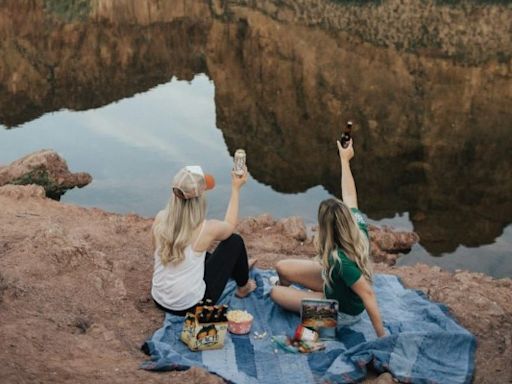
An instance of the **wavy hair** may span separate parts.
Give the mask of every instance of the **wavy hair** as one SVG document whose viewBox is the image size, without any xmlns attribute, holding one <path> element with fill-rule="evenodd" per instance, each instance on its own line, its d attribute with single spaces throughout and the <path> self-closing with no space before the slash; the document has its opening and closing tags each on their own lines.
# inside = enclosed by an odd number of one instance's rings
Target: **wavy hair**
<svg viewBox="0 0 512 384">
<path fill-rule="evenodd" d="M 163 266 L 169 263 L 178 264 L 185 258 L 184 250 L 189 245 L 194 230 L 205 220 L 206 212 L 206 200 L 204 196 L 188 199 L 184 199 L 177 197 L 173 192 L 165 209 L 159 213 L 159 220 L 156 220 L 153 229 L 153 233 Z"/>
<path fill-rule="evenodd" d="M 326 284 L 330 287 L 332 283 L 331 274 L 334 269 L 338 264 L 341 270 L 342 265 L 337 253 L 338 249 L 341 249 L 349 259 L 355 262 L 367 280 L 371 282 L 373 273 L 371 262 L 369 255 L 369 241 L 359 228 L 355 218 L 348 206 L 338 199 L 331 198 L 321 201 L 318 212 L 318 220 L 319 226 L 317 244 L 317 248 L 321 263 L 324 269 L 322 276 Z M 333 256 L 329 261 L 329 255 Z"/>
</svg>

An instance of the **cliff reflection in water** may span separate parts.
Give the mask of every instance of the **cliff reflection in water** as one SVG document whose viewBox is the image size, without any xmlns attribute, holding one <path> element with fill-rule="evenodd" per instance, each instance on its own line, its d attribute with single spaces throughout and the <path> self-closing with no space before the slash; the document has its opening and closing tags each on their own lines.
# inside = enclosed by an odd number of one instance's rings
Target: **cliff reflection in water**
<svg viewBox="0 0 512 384">
<path fill-rule="evenodd" d="M 454 251 L 458 245 L 476 246 L 493 242 L 512 219 L 511 129 L 512 79 L 509 51 L 498 55 L 500 60 L 487 57 L 477 67 L 473 49 L 469 63 L 459 54 L 446 58 L 446 52 L 437 55 L 434 47 L 413 52 L 375 46 L 334 28 L 307 27 L 292 11 L 285 17 L 268 11 L 272 2 L 268 0 L 264 9 L 254 9 L 249 6 L 219 6 L 217 1 L 183 3 L 178 7 L 171 7 L 165 2 L 131 1 L 107 2 L 98 0 L 92 2 L 86 22 L 46 13 L 42 2 L 32 2 L 21 12 L 23 6 L 13 1 L 4 3 L 4 11 L 16 7 L 18 12 L 1 12 L 0 123 L 13 127 L 47 112 L 65 108 L 78 110 L 94 108 L 148 89 L 171 78 L 190 79 L 197 73 L 206 73 L 214 81 L 217 123 L 232 154 L 239 147 L 246 148 L 251 174 L 258 180 L 285 194 L 300 192 L 321 184 L 331 193 L 339 195 L 339 170 L 334 142 L 345 120 L 354 120 L 356 157 L 353 164 L 362 209 L 373 219 L 389 217 L 398 212 L 408 212 L 423 246 L 433 254 Z"/>
<path fill-rule="evenodd" d="M 512 128 L 512 79 L 509 66 L 494 62 L 476 67 L 441 59 L 401 53 L 364 44 L 352 44 L 321 30 L 289 25 L 283 26 L 256 13 L 249 13 L 246 17 L 223 27 L 224 39 L 232 44 L 224 51 L 216 49 L 219 59 L 210 60 L 223 65 L 208 66 L 214 80 L 221 72 L 223 81 L 216 84 L 217 121 L 232 152 L 238 147 L 247 148 L 253 177 L 283 192 L 300 192 L 320 183 L 332 194 L 339 195 L 339 173 L 334 142 L 346 120 L 354 120 L 358 129 L 354 133 L 357 157 L 352 166 L 357 180 L 361 207 L 373 220 L 393 216 L 395 212 L 408 212 L 423 245 L 433 254 L 454 251 L 458 245 L 475 246 L 492 242 L 512 219 L 511 178 Z"/>
</svg>

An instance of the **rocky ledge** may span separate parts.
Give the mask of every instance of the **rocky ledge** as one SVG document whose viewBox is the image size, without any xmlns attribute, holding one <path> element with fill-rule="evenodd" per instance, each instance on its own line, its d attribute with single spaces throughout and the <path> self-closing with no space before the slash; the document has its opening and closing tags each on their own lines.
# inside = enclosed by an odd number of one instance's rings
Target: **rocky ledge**
<svg viewBox="0 0 512 384">
<path fill-rule="evenodd" d="M 77 173 L 71 173 L 66 162 L 57 152 L 48 149 L 44 149 L 25 156 L 17 160 L 6 166 L 0 166 L 0 187 L 7 184 L 22 185 L 29 185 L 34 184 L 43 186 L 46 196 L 57 199 L 68 190 L 77 187 L 81 188 L 89 184 L 92 180 L 91 175 L 83 172 Z"/>
<path fill-rule="evenodd" d="M 62 382 L 85 383 L 95 382 L 126 383 L 144 382 L 149 383 L 221 383 L 221 379 L 198 369 L 157 374 L 139 370 L 138 365 L 145 357 L 139 350 L 140 345 L 153 331 L 161 326 L 163 315 L 152 303 L 149 292 L 153 263 L 150 235 L 152 220 L 131 214 L 121 215 L 62 203 L 46 198 L 42 186 L 8 186 L 0 187 L 0 299 L 0 338 L 4 347 L 0 350 L 0 376 L 4 382 Z M 512 280 L 492 278 L 481 274 L 462 271 L 452 273 L 428 266 L 396 267 L 376 262 L 376 271 L 399 275 L 407 286 L 422 290 L 430 299 L 445 303 L 457 320 L 476 335 L 478 342 L 475 383 L 508 382 L 512 380 L 510 357 L 512 353 Z M 315 255 L 311 236 L 299 218 L 276 220 L 267 215 L 241 221 L 239 229 L 246 241 L 250 255 L 259 259 L 260 267 L 271 267 L 280 259 L 289 257 L 310 258 Z M 382 234 L 383 238 L 374 242 L 371 249 L 393 254 L 408 242 L 405 233 L 397 235 L 390 229 L 383 231 L 373 227 L 371 235 Z M 370 377 L 367 382 L 392 382 L 389 374 Z"/>
<path fill-rule="evenodd" d="M 308 229 L 305 225 L 303 219 L 297 216 L 276 220 L 269 214 L 263 214 L 257 217 L 246 218 L 238 224 L 238 229 L 250 247 L 257 249 L 259 265 L 265 267 L 273 267 L 276 257 L 302 255 L 312 258 L 317 254 L 314 244 L 314 238 L 316 234 L 316 227 Z M 384 227 L 369 225 L 369 231 L 371 242 L 371 255 L 374 262 L 394 265 L 400 254 L 408 252 L 415 243 L 419 241 L 419 237 L 415 232 L 405 231 Z"/>
</svg>

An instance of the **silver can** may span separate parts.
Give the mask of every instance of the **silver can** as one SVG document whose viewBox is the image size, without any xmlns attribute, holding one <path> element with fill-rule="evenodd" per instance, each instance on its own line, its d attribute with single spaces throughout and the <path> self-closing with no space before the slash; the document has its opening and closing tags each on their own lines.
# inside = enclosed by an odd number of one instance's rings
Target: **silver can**
<svg viewBox="0 0 512 384">
<path fill-rule="evenodd" d="M 245 172 L 246 157 L 246 153 L 245 150 L 241 149 L 237 149 L 234 156 L 234 171 L 236 175 L 243 176 Z"/>
</svg>

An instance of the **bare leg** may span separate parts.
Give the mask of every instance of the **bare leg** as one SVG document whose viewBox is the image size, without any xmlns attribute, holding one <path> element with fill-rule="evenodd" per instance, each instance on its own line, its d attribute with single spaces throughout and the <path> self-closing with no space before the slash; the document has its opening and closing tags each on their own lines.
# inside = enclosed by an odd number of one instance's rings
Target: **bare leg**
<svg viewBox="0 0 512 384">
<path fill-rule="evenodd" d="M 249 279 L 245 285 L 240 287 L 241 286 L 237 287 L 235 294 L 237 297 L 242 298 L 247 296 L 257 288 L 257 287 L 256 283 L 254 279 Z"/>
<path fill-rule="evenodd" d="M 321 275 L 322 267 L 320 263 L 315 261 L 310 260 L 288 259 L 281 260 L 276 264 L 276 268 L 279 278 L 280 285 L 284 286 L 288 286 L 294 283 L 299 284 L 314 291 L 323 292 L 323 280 Z"/>
<path fill-rule="evenodd" d="M 236 291 L 235 294 L 236 296 L 242 298 L 247 296 L 256 289 L 257 285 L 254 279 L 249 279 L 245 285 L 243 286 L 238 286 Z M 248 267 L 250 271 L 254 266 L 258 260 L 253 258 L 248 260 Z"/>
<path fill-rule="evenodd" d="M 301 304 L 302 299 L 319 299 L 324 298 L 323 292 L 313 291 L 309 291 L 301 290 L 291 287 L 280 286 L 276 286 L 272 288 L 271 295 L 271 299 L 278 304 L 289 311 L 300 312 Z"/>
<path fill-rule="evenodd" d="M 257 259 L 253 258 L 249 259 L 248 260 L 248 269 L 250 270 L 254 267 L 257 262 Z"/>
<path fill-rule="evenodd" d="M 288 310 L 296 312 L 300 312 L 301 304 L 302 299 L 308 299 L 306 298 L 317 299 L 324 298 L 323 287 L 323 280 L 321 275 L 322 267 L 319 262 L 309 260 L 289 259 L 279 261 L 276 265 L 276 269 L 279 277 L 280 285 L 272 288 L 271 297 L 277 304 Z M 288 286 L 295 283 L 300 284 L 311 291 L 300 290 Z"/>
</svg>

